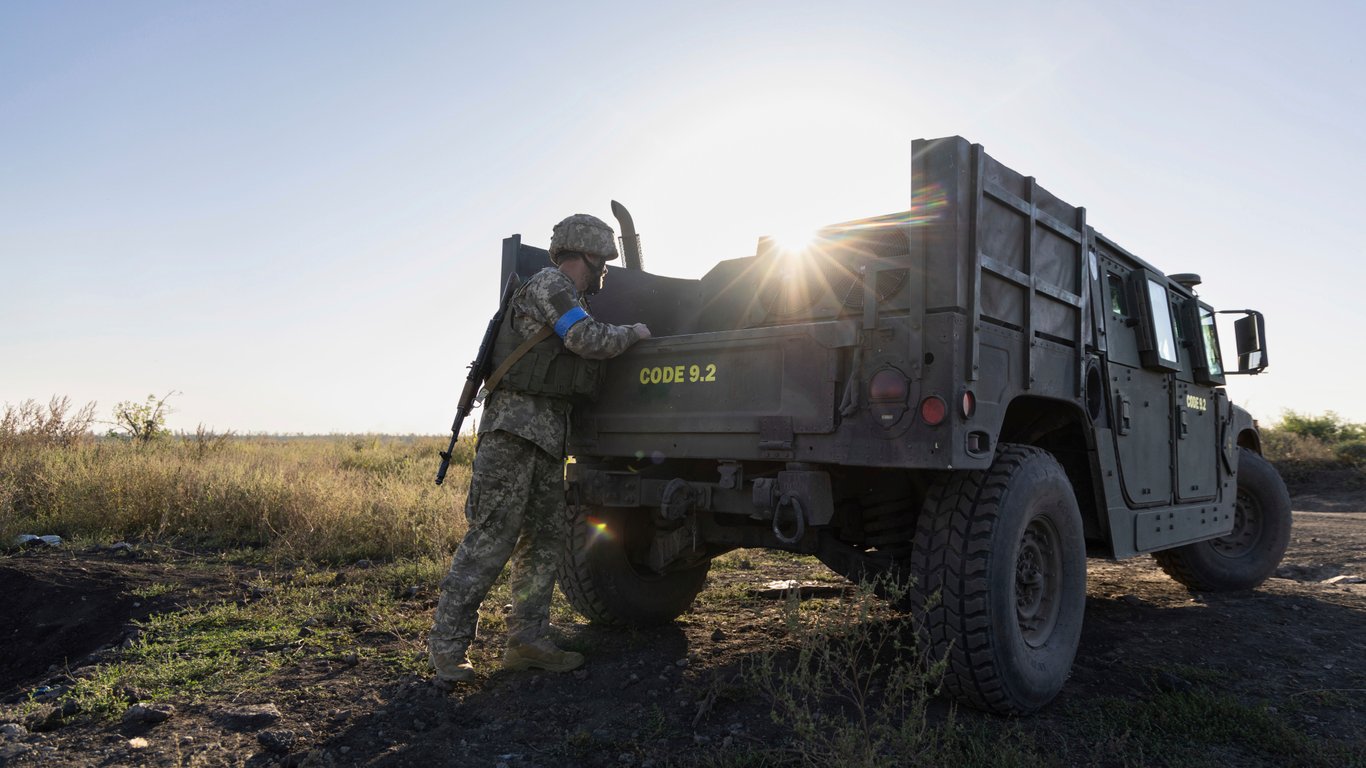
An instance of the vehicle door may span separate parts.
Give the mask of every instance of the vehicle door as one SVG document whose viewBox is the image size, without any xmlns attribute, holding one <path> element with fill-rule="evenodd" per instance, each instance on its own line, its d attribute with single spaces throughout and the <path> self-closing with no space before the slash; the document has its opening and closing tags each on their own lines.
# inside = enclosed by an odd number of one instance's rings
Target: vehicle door
<svg viewBox="0 0 1366 768">
<path fill-rule="evenodd" d="M 1114 435 L 1123 491 L 1130 507 L 1170 504 L 1173 496 L 1172 373 L 1179 365 L 1176 340 L 1164 278 L 1129 261 L 1107 247 L 1099 247 L 1098 252 L 1104 292 L 1109 386 L 1114 419 Z M 1149 299 L 1156 294 L 1160 298 L 1155 303 Z M 1162 281 L 1153 287 L 1153 277 Z"/>
<path fill-rule="evenodd" d="M 1175 481 L 1176 499 L 1182 503 L 1214 499 L 1220 480 L 1220 427 L 1230 405 L 1219 386 L 1224 380 L 1213 310 L 1196 299 L 1173 293 L 1171 297 L 1172 314 L 1180 320 L 1177 325 L 1181 369 L 1174 374 L 1173 420 L 1176 446 Z"/>
</svg>

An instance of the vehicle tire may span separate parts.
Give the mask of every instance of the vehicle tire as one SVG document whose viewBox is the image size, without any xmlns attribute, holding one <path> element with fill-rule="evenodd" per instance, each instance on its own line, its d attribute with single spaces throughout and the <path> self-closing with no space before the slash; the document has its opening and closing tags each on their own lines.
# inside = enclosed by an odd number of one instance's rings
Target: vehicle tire
<svg viewBox="0 0 1366 768">
<path fill-rule="evenodd" d="M 1191 589 L 1210 592 L 1244 590 L 1256 588 L 1274 573 L 1288 545 L 1292 523 L 1290 500 L 1284 483 L 1272 465 L 1256 453 L 1240 447 L 1234 529 L 1226 536 L 1155 553 L 1154 558 L 1169 576 Z"/>
<path fill-rule="evenodd" d="M 1085 608 L 1086 558 L 1082 522 L 1073 489 L 1062 467 L 1049 452 L 1029 446 L 1001 444 L 989 469 L 946 474 L 929 492 L 917 526 L 912 566 L 916 581 L 912 595 L 921 633 L 932 661 L 948 658 L 944 682 L 947 693 L 976 708 L 1004 715 L 1023 715 L 1040 709 L 1057 695 L 1069 674 L 1079 641 Z"/>
<path fill-rule="evenodd" d="M 559 585 L 574 608 L 594 623 L 619 626 L 650 626 L 668 623 L 687 611 L 704 584 L 711 561 L 658 574 L 641 565 L 653 535 L 653 521 L 643 510 L 570 506 L 571 530 L 567 546 L 559 570 Z"/>
</svg>

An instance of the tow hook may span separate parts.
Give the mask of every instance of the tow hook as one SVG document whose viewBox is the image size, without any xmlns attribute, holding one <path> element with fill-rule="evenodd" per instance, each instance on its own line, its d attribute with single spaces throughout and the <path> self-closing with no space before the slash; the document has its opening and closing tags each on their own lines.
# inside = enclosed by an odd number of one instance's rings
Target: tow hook
<svg viewBox="0 0 1366 768">
<path fill-rule="evenodd" d="M 782 543 L 792 545 L 799 541 L 804 535 L 806 531 L 806 522 L 805 515 L 798 497 L 794 494 L 784 493 L 780 497 L 773 513 L 772 529 L 775 536 Z"/>
</svg>

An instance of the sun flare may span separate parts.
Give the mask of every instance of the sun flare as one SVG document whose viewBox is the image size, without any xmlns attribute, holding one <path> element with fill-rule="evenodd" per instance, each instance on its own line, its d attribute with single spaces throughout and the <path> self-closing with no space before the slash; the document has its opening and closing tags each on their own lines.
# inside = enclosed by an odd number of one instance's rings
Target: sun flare
<svg viewBox="0 0 1366 768">
<path fill-rule="evenodd" d="M 813 229 L 796 227 L 776 231 L 770 236 L 776 250 L 781 254 L 790 256 L 800 254 L 808 250 L 815 242 L 818 233 Z"/>
</svg>

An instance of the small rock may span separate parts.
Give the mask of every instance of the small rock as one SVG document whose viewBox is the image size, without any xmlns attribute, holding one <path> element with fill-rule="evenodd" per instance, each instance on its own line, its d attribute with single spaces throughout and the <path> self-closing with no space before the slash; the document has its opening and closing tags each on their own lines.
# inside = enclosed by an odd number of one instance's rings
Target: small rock
<svg viewBox="0 0 1366 768">
<path fill-rule="evenodd" d="M 294 731 L 287 729 L 270 729 L 262 731 L 257 734 L 257 740 L 267 751 L 278 754 L 289 753 L 297 741 L 297 735 Z"/>
<path fill-rule="evenodd" d="M 708 744 L 711 742 L 711 738 L 708 736 L 699 734 L 695 734 L 693 738 L 695 744 L 699 746 L 703 746 Z"/>
<path fill-rule="evenodd" d="M 350 747 L 344 745 L 339 748 L 339 753 L 344 755 L 350 753 Z"/>
<path fill-rule="evenodd" d="M 675 666 L 679 668 L 685 668 L 689 666 L 690 662 L 688 658 L 680 658 L 674 662 Z"/>
<path fill-rule="evenodd" d="M 107 551 L 111 553 L 124 553 L 133 551 L 133 546 L 129 543 L 125 541 L 119 541 L 110 546 Z"/>
<path fill-rule="evenodd" d="M 418 586 L 414 585 L 405 589 L 401 594 L 401 599 L 412 599 L 418 596 L 420 590 Z"/>
<path fill-rule="evenodd" d="M 362 569 L 368 569 L 374 566 L 371 560 L 365 559 L 360 559 L 353 564 L 355 568 Z"/>
<path fill-rule="evenodd" d="M 162 722 L 174 716 L 176 711 L 173 705 L 168 704 L 146 703 L 139 702 L 132 705 L 125 712 L 123 719 L 124 724 L 153 724 Z"/>
<path fill-rule="evenodd" d="M 632 765 L 635 761 L 635 756 L 628 752 L 623 752 L 618 755 L 618 763 L 625 765 Z"/>
<path fill-rule="evenodd" d="M 587 669 L 574 670 L 573 674 L 574 678 L 578 680 L 585 680 L 589 678 L 589 674 Z"/>
<path fill-rule="evenodd" d="M 711 635 L 711 642 L 719 642 L 723 641 L 726 637 L 725 633 L 719 628 L 716 628 Z"/>
<path fill-rule="evenodd" d="M 271 725 L 280 720 L 282 716 L 280 711 L 272 702 L 262 705 L 242 707 L 222 713 L 222 719 L 229 727 L 237 729 L 259 729 Z"/>
<path fill-rule="evenodd" d="M 29 732 L 23 725 L 16 723 L 6 723 L 0 726 L 0 737 L 12 740 L 26 737 Z"/>
<path fill-rule="evenodd" d="M 41 732 L 56 730 L 64 725 L 60 709 L 50 705 L 39 708 L 30 713 L 26 720 L 27 727 L 30 731 Z"/>
<path fill-rule="evenodd" d="M 149 744 L 148 740 L 142 737 L 135 737 L 128 740 L 127 745 L 130 749 L 139 750 L 148 748 Z"/>
<path fill-rule="evenodd" d="M 306 626 L 301 626 L 298 632 L 299 637 L 308 637 L 314 635 L 315 633 L 313 630 Z"/>
<path fill-rule="evenodd" d="M 16 742 L 0 746 L 0 764 L 3 764 L 10 760 L 14 759 L 26 754 L 31 751 L 31 747 Z"/>
</svg>

